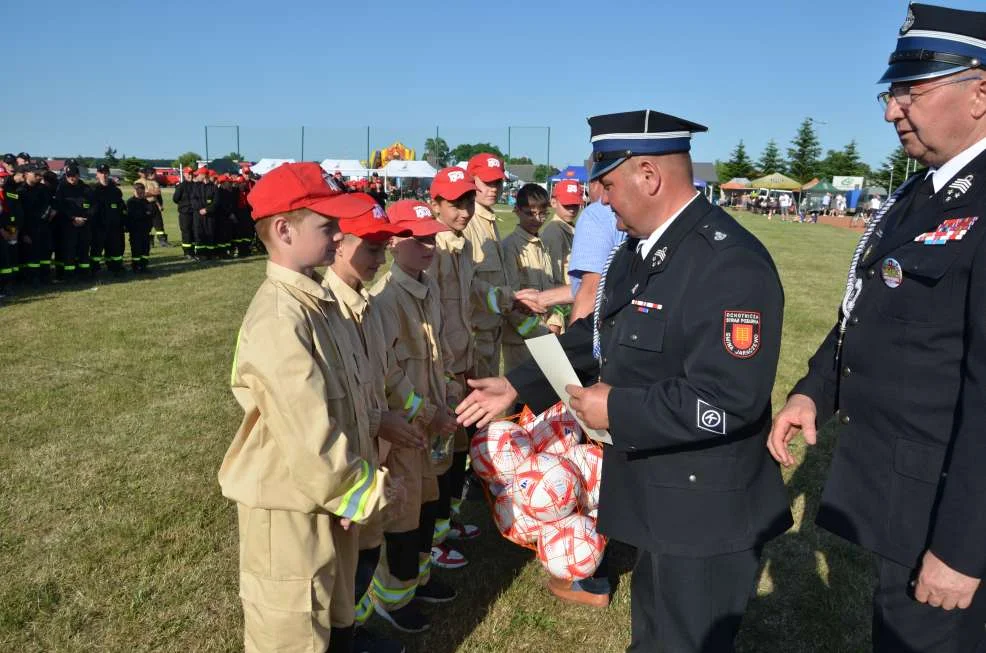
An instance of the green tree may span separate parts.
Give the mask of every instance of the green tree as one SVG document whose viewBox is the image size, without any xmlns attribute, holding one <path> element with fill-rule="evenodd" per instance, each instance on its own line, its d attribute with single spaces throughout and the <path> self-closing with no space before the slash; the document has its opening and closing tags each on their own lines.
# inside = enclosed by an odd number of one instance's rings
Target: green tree
<svg viewBox="0 0 986 653">
<path fill-rule="evenodd" d="M 134 157 L 122 159 L 121 166 L 124 172 L 124 180 L 128 183 L 133 183 L 138 177 L 138 171 L 145 167 L 146 165 L 145 161 Z"/>
<path fill-rule="evenodd" d="M 825 158 L 819 161 L 816 175 L 828 179 L 834 176 L 854 176 L 871 177 L 871 169 L 860 157 L 855 140 L 853 140 L 841 150 L 829 150 Z"/>
<path fill-rule="evenodd" d="M 222 158 L 226 158 L 236 162 L 243 160 L 242 154 L 232 151 L 226 155 Z"/>
<path fill-rule="evenodd" d="M 424 154 L 426 159 L 433 160 L 437 167 L 445 167 L 448 163 L 450 150 L 447 142 L 442 137 L 434 137 L 426 139 L 424 147 Z"/>
<path fill-rule="evenodd" d="M 450 152 L 449 160 L 452 162 L 466 161 L 476 154 L 487 152 L 495 154 L 501 158 L 504 158 L 503 152 L 496 146 L 489 143 L 483 142 L 484 143 L 466 144 L 460 144 Z"/>
<path fill-rule="evenodd" d="M 546 183 L 548 178 L 549 177 L 557 174 L 561 171 L 555 167 L 543 164 L 539 164 L 535 166 L 534 173 L 534 181 L 540 183 Z"/>
<path fill-rule="evenodd" d="M 794 178 L 801 181 L 808 181 L 817 174 L 819 164 L 818 160 L 822 150 L 813 125 L 813 119 L 809 117 L 804 120 L 798 130 L 787 151 L 788 157 L 788 173 Z"/>
<path fill-rule="evenodd" d="M 717 162 L 717 171 L 720 181 L 724 182 L 736 177 L 741 177 L 750 179 L 755 176 L 755 167 L 746 150 L 742 138 L 732 152 L 728 161 L 724 162 Z"/>
<path fill-rule="evenodd" d="M 111 167 L 116 167 L 120 161 L 117 157 L 117 150 L 108 145 L 104 154 L 104 161 L 107 165 Z"/>
<path fill-rule="evenodd" d="M 173 162 L 173 166 L 180 169 L 186 166 L 197 167 L 198 161 L 202 160 L 202 156 L 195 152 L 189 151 L 182 154 Z"/>
<path fill-rule="evenodd" d="M 784 160 L 776 143 L 773 139 L 770 139 L 765 147 L 763 152 L 756 165 L 757 173 L 761 175 L 765 175 L 772 174 L 776 172 L 785 172 L 786 168 Z"/>
<path fill-rule="evenodd" d="M 871 180 L 872 184 L 887 189 L 891 192 L 895 190 L 911 175 L 917 170 L 922 170 L 923 166 L 916 167 L 916 162 L 910 158 L 902 146 L 898 146 L 887 158 L 881 168 L 873 173 Z"/>
<path fill-rule="evenodd" d="M 524 156 L 519 157 L 506 157 L 506 164 L 525 165 L 533 165 L 534 163 L 530 157 Z"/>
</svg>

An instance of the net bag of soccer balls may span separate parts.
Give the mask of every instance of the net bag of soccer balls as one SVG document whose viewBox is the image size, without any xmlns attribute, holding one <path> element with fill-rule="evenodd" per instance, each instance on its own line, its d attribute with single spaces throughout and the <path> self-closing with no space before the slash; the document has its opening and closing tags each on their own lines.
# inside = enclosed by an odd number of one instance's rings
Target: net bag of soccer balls
<svg viewBox="0 0 986 653">
<path fill-rule="evenodd" d="M 603 452 L 598 444 L 586 443 L 581 428 L 561 402 L 536 418 L 527 411 L 518 421 L 496 421 L 477 433 L 472 440 L 470 454 L 472 469 L 486 484 L 495 522 L 502 535 L 512 542 L 536 550 L 538 558 L 550 575 L 563 580 L 580 580 L 590 577 L 598 567 L 605 548 L 605 539 L 596 531 L 596 523 Z"/>
</svg>

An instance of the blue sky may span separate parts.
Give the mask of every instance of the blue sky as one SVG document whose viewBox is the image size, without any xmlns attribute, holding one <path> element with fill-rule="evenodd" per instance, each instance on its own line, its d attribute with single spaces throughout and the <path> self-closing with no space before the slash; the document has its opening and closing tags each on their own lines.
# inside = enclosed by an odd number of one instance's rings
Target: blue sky
<svg viewBox="0 0 986 653">
<path fill-rule="evenodd" d="M 648 107 L 707 124 L 711 130 L 692 141 L 695 160 L 725 159 L 741 137 L 755 159 L 771 137 L 785 149 L 803 118 L 813 116 L 824 148 L 837 148 L 855 138 L 866 161 L 877 165 L 897 145 L 892 128 L 884 123 L 876 100 L 877 84 L 907 9 L 905 0 L 831 0 L 823 3 L 771 0 L 721 0 L 588 3 L 377 1 L 372 3 L 327 1 L 152 3 L 92 1 L 54 4 L 42 24 L 37 3 L 13 3 L 4 9 L 4 24 L 31 28 L 3 30 L 8 59 L 0 134 L 0 150 L 52 155 L 100 155 L 109 143 L 122 154 L 167 158 L 191 149 L 204 154 L 204 125 L 240 125 L 241 150 L 246 157 L 300 156 L 301 126 L 306 125 L 305 158 L 365 158 L 367 124 L 373 149 L 399 139 L 418 150 L 435 130 L 450 143 L 492 141 L 505 150 L 511 125 L 511 152 L 543 162 L 547 156 L 547 130 L 519 128 L 551 126 L 550 159 L 557 166 L 581 162 L 589 150 L 586 116 Z M 233 129 L 210 129 L 210 155 L 223 154 L 235 148 Z M 951 0 L 951 7 L 982 10 L 982 0 Z"/>
</svg>

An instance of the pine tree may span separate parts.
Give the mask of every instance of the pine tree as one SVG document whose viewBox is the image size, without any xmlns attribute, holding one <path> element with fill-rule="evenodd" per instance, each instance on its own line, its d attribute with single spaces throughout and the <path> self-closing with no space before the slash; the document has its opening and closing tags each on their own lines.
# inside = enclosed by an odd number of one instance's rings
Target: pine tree
<svg viewBox="0 0 986 653">
<path fill-rule="evenodd" d="M 873 176 L 873 184 L 886 188 L 891 192 L 901 185 L 907 177 L 915 172 L 915 162 L 911 160 L 902 146 L 898 146 L 888 157 L 881 168 Z M 922 169 L 919 165 L 917 169 Z"/>
<path fill-rule="evenodd" d="M 756 167 L 760 175 L 767 175 L 779 172 L 783 173 L 786 169 L 785 163 L 780 153 L 780 151 L 775 141 L 771 138 L 765 147 Z"/>
<path fill-rule="evenodd" d="M 730 159 L 723 163 L 719 163 L 717 170 L 721 181 L 727 181 L 733 178 L 740 177 L 749 179 L 755 176 L 755 168 L 747 153 L 743 140 L 741 139 L 730 155 Z"/>
<path fill-rule="evenodd" d="M 818 168 L 818 159 L 821 154 L 821 147 L 814 130 L 812 118 L 806 118 L 800 126 L 796 135 L 788 149 L 788 169 L 791 176 L 800 181 L 807 181 L 816 175 Z"/>
</svg>

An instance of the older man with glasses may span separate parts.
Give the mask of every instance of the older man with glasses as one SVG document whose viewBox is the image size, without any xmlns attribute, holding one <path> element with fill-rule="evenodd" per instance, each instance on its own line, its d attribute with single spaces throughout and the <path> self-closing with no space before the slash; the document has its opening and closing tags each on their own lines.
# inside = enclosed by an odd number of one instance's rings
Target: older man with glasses
<svg viewBox="0 0 986 653">
<path fill-rule="evenodd" d="M 817 518 L 818 525 L 875 553 L 878 581 L 874 599 L 873 650 L 882 652 L 965 653 L 986 650 L 986 594 L 979 588 L 986 564 L 986 246 L 986 13 L 912 4 L 882 80 L 891 84 L 879 99 L 907 154 L 928 168 L 915 174 L 874 214 L 854 253 L 838 321 L 809 363 L 809 369 L 775 419 L 767 447 L 783 465 L 795 464 L 787 446 L 800 429 L 809 445 L 816 442 L 818 428 L 834 417 L 840 433 Z"/>
</svg>

